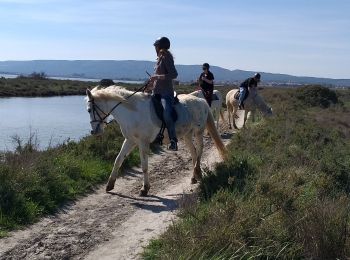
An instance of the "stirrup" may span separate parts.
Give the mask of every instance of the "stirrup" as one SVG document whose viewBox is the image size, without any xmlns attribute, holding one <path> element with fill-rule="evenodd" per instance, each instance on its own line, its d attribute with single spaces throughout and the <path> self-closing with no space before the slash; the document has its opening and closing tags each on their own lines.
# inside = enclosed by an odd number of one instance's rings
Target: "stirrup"
<svg viewBox="0 0 350 260">
<path fill-rule="evenodd" d="M 156 138 L 154 142 L 157 144 L 162 145 L 163 145 L 163 143 L 164 135 L 160 133 L 159 133 Z"/>
</svg>

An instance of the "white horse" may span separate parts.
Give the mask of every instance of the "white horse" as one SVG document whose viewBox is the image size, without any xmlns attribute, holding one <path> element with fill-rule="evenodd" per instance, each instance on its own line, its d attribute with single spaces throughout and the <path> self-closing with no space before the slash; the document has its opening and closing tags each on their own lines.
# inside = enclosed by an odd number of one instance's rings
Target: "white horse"
<svg viewBox="0 0 350 260">
<path fill-rule="evenodd" d="M 213 92 L 213 96 L 216 95 L 218 99 L 212 100 L 211 106 L 211 110 L 213 114 L 214 118 L 214 119 L 216 122 L 216 128 L 219 129 L 219 118 L 220 116 L 223 122 L 224 120 L 224 119 L 222 111 L 222 104 L 223 100 L 222 95 L 218 90 L 214 90 Z M 191 93 L 190 94 L 200 98 L 205 99 L 202 90 L 198 90 Z"/>
<path fill-rule="evenodd" d="M 127 155 L 137 146 L 139 148 L 142 170 L 144 174 L 143 186 L 140 192 L 140 196 L 146 196 L 150 188 L 148 169 L 148 162 L 149 144 L 154 141 L 160 129 L 161 122 L 157 117 L 149 94 L 140 93 L 130 96 L 134 93 L 118 86 L 111 86 L 103 89 L 96 87 L 94 89 L 86 91 L 87 97 L 87 107 L 91 120 L 92 134 L 99 134 L 103 132 L 104 123 L 108 115 L 112 115 L 119 125 L 122 133 L 125 139 L 121 149 L 116 159 L 106 187 L 106 191 L 111 191 L 114 187 L 118 170 Z M 194 168 L 191 182 L 195 183 L 202 178 L 200 164 L 203 146 L 203 132 L 206 126 L 212 138 L 222 157 L 226 156 L 226 149 L 215 127 L 213 117 L 206 102 L 202 99 L 189 95 L 179 95 L 180 103 L 175 106 L 178 115 L 178 119 L 176 123 L 176 132 L 178 138 L 183 137 L 186 144 L 190 151 Z M 165 130 L 165 142 L 170 142 Z M 193 134 L 196 141 L 196 145 L 192 142 Z"/>
<path fill-rule="evenodd" d="M 244 102 L 244 108 L 245 106 L 244 115 L 243 127 L 245 127 L 248 112 L 251 111 L 252 121 L 256 120 L 255 119 L 255 115 L 256 109 L 257 108 L 262 112 L 264 116 L 271 116 L 272 114 L 272 108 L 268 106 L 260 95 L 259 95 L 256 87 L 249 89 L 249 94 L 247 98 Z M 232 123 L 234 128 L 238 130 L 238 128 L 235 122 L 235 118 L 237 118 L 238 100 L 235 99 L 235 94 L 240 90 L 234 89 L 232 89 L 227 93 L 226 98 L 226 104 L 228 112 L 229 129 L 230 128 L 231 130 L 231 114 L 232 116 Z"/>
</svg>

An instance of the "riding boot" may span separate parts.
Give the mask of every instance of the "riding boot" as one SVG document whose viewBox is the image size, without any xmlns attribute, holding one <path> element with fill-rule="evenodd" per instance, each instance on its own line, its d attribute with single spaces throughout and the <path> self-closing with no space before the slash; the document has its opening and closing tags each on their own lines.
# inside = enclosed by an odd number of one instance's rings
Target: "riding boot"
<svg viewBox="0 0 350 260">
<path fill-rule="evenodd" d="M 178 148 L 176 140 L 173 140 L 173 138 L 170 142 L 170 144 L 168 148 L 169 150 L 176 151 L 178 150 Z"/>
</svg>

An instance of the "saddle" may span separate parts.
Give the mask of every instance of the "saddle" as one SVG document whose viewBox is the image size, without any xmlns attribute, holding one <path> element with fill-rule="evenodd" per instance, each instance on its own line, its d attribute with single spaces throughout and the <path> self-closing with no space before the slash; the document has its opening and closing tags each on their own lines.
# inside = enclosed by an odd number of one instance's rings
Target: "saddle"
<svg viewBox="0 0 350 260">
<path fill-rule="evenodd" d="M 163 122 L 161 123 L 166 123 L 164 122 L 163 113 L 164 109 L 162 104 L 161 101 L 161 96 L 158 94 L 154 94 L 156 95 L 152 95 L 152 101 L 157 117 Z M 177 112 L 176 111 L 173 106 L 172 113 L 172 118 L 174 122 L 176 122 L 178 118 Z M 178 104 L 179 102 L 179 98 L 178 100 L 176 92 L 174 92 L 174 96 L 175 100 L 174 105 Z"/>
<path fill-rule="evenodd" d="M 234 94 L 234 98 L 237 100 L 239 100 L 240 95 L 240 91 L 239 90 Z M 249 89 L 248 91 L 247 89 L 246 94 L 243 100 L 244 102 L 245 98 L 246 100 L 249 94 Z"/>
<path fill-rule="evenodd" d="M 161 145 L 163 144 L 164 134 L 164 133 L 166 126 L 163 115 L 164 110 L 163 106 L 161 102 L 161 95 L 157 94 L 151 96 L 151 98 L 153 106 L 157 116 L 161 121 L 161 127 L 159 132 L 156 138 L 153 142 L 154 143 Z M 176 122 L 178 118 L 178 116 L 176 111 L 174 108 L 175 105 L 179 103 L 179 100 L 177 96 L 176 92 L 174 92 L 174 100 L 175 98 L 174 104 L 171 115 L 174 122 Z"/>
</svg>

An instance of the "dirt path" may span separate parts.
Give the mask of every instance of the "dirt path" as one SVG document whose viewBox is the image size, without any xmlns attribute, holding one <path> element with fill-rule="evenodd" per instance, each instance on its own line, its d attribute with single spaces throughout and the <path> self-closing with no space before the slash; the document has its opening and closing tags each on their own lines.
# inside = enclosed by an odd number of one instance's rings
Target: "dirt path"
<svg viewBox="0 0 350 260">
<path fill-rule="evenodd" d="M 94 193 L 80 199 L 72 205 L 67 206 L 54 216 L 45 218 L 38 223 L 30 226 L 24 230 L 12 232 L 9 237 L 0 240 L 0 259 L 137 259 L 143 247 L 148 243 L 150 239 L 162 233 L 166 228 L 176 217 L 175 211 L 178 206 L 178 202 L 184 194 L 191 193 L 196 186 L 190 184 L 190 180 L 192 167 L 189 153 L 181 141 L 178 152 L 169 152 L 165 150 L 149 158 L 151 191 L 148 197 L 139 197 L 138 193 L 142 183 L 142 171 L 136 168 L 128 171 L 124 176 L 117 179 L 115 189 L 110 193 L 105 193 L 105 185 L 100 186 Z M 213 145 L 210 138 L 206 138 L 202 163 L 202 168 L 210 167 L 216 162 L 220 160 L 216 149 L 212 149 Z M 226 134 L 223 141 L 228 142 L 230 134 Z M 227 131 L 226 127 L 220 131 Z"/>
</svg>

